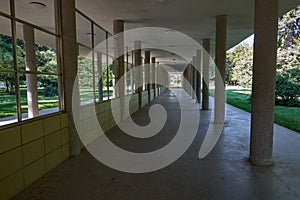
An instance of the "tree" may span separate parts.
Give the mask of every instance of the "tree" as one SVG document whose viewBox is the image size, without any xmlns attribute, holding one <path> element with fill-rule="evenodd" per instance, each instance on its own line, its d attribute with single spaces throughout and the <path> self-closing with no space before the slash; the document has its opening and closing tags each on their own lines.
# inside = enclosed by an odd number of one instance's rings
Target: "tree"
<svg viewBox="0 0 300 200">
<path fill-rule="evenodd" d="M 287 70 L 282 73 L 277 73 L 276 78 L 276 89 L 275 93 L 276 97 L 276 103 L 281 105 L 290 106 L 300 106 L 300 102 L 298 99 L 300 96 L 300 83 L 299 85 L 300 79 L 300 70 L 298 69 L 291 69 Z"/>
<path fill-rule="evenodd" d="M 278 44 L 277 61 L 276 89 L 275 93 L 276 97 L 276 103 L 281 105 L 290 106 L 300 106 L 299 100 L 300 96 L 300 6 L 299 6 L 279 18 Z M 237 80 L 240 85 L 244 87 L 250 87 L 252 84 L 253 46 L 246 45 L 242 43 L 236 47 L 233 51 L 227 53 L 227 79 L 230 81 Z"/>
</svg>

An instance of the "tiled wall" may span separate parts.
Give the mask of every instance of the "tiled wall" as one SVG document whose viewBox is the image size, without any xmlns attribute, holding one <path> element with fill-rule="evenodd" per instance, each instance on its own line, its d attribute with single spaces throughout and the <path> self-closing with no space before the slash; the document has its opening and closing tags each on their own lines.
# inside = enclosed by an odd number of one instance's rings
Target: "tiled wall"
<svg viewBox="0 0 300 200">
<path fill-rule="evenodd" d="M 8 199 L 28 186 L 64 161 L 69 158 L 69 144 L 68 123 L 67 114 L 64 113 L 41 119 L 31 122 L 24 123 L 24 124 L 5 129 L 0 131 L 0 199 Z"/>
<path fill-rule="evenodd" d="M 51 170 L 69 158 L 69 144 L 68 121 L 67 114 L 63 113 L 44 118 L 14 126 L 0 131 L 0 200 L 9 199 L 13 196 L 18 193 Z M 99 121 L 104 132 L 110 130 L 115 124 L 121 120 L 120 99 L 114 99 L 107 101 L 80 107 L 80 131 L 84 134 L 81 139 L 88 143 L 100 136 L 95 127 Z M 138 93 L 125 97 L 125 118 L 138 110 Z M 148 103 L 148 91 L 142 93 L 143 99 L 143 106 Z M 152 89 L 151 96 L 152 101 L 154 91 Z M 97 122 L 93 123 L 92 119 L 97 119 Z M 111 116 L 113 111 L 116 117 Z M 97 116 L 96 118 L 92 116 Z"/>
<path fill-rule="evenodd" d="M 121 121 L 121 116 L 120 99 L 116 98 L 108 101 L 88 105 L 81 107 L 80 112 L 80 128 L 81 138 L 84 144 L 88 144 L 94 140 L 101 135 L 99 132 L 99 123 L 100 121 L 100 126 L 103 131 L 106 132 L 115 126 L 119 122 Z M 133 94 L 125 97 L 125 117 L 127 117 L 131 114 L 138 110 L 138 94 Z M 93 121 L 96 119 L 98 121 Z M 84 146 L 81 147 L 84 148 Z"/>
<path fill-rule="evenodd" d="M 150 92 L 150 100 L 152 101 L 154 98 L 154 90 L 153 88 Z"/>
<path fill-rule="evenodd" d="M 142 94 L 142 107 L 146 105 L 148 102 L 148 91 L 143 91 Z"/>
</svg>

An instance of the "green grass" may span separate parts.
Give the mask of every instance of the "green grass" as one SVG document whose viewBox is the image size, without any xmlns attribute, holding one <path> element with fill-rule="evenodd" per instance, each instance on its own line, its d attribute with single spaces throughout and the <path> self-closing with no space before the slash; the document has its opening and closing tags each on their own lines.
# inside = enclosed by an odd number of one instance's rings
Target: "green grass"
<svg viewBox="0 0 300 200">
<path fill-rule="evenodd" d="M 16 116 L 17 114 L 16 109 L 17 111 L 16 104 L 16 96 L 14 95 L 10 95 L 5 92 L 5 89 L 0 89 L 0 118 L 3 118 L 12 116 Z M 44 89 L 39 87 L 38 92 L 38 104 L 39 110 L 40 110 L 57 107 L 59 106 L 59 100 L 57 96 L 55 97 L 44 97 L 43 94 Z M 21 112 L 22 114 L 27 113 L 28 113 L 27 96 L 27 92 L 26 88 L 20 88 L 20 92 Z M 89 89 L 82 89 L 81 92 L 80 97 L 81 101 L 85 101 L 93 99 L 93 92 Z M 105 97 L 107 96 L 107 92 L 105 89 L 103 92 L 103 96 Z M 112 90 L 109 91 L 110 95 L 114 94 Z"/>
<path fill-rule="evenodd" d="M 280 106 L 276 105 L 275 108 L 275 114 L 274 118 L 275 122 L 276 123 L 287 128 L 295 131 L 299 133 L 300 133 L 300 107 L 292 107 Z M 249 89 L 227 89 L 226 92 L 226 102 L 231 105 L 251 113 L 251 90 Z M 213 97 L 214 90 L 210 90 L 211 97 L 212 95 Z"/>
</svg>

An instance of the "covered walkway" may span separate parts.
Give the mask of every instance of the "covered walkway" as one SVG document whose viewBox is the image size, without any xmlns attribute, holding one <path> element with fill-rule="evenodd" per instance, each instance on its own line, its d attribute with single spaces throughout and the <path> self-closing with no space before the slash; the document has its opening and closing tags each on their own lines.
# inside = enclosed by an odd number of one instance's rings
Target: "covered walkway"
<svg viewBox="0 0 300 200">
<path fill-rule="evenodd" d="M 299 149 L 300 135 L 275 124 L 273 165 L 269 167 L 258 167 L 248 162 L 250 137 L 250 114 L 228 105 L 226 109 L 226 119 L 223 133 L 213 151 L 203 159 L 198 159 L 198 153 L 212 116 L 212 110 L 201 111 L 200 127 L 195 140 L 186 153 L 178 160 L 169 166 L 158 171 L 140 174 L 129 174 L 114 170 L 100 163 L 85 150 L 78 156 L 70 159 L 21 193 L 13 199 L 88 199 L 127 200 L 140 199 L 146 200 L 161 199 L 254 199 L 300 199 L 300 164 Z M 132 115 L 133 119 L 140 125 L 145 125 L 150 122 L 147 113 L 150 106 L 156 103 L 162 104 L 167 111 L 169 117 L 165 126 L 157 135 L 148 139 L 136 139 L 124 134 L 116 127 L 110 130 L 107 134 L 114 143 L 125 149 L 136 152 L 146 152 L 160 148 L 169 143 L 177 131 L 180 113 L 180 109 L 172 91 L 168 91 Z M 182 89 L 175 89 L 188 97 L 191 104 L 195 102 Z"/>
</svg>

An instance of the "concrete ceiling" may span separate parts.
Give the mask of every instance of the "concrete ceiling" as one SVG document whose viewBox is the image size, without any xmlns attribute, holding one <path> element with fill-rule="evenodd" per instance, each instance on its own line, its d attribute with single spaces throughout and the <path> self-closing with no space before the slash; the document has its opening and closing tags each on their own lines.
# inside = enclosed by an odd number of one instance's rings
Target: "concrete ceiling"
<svg viewBox="0 0 300 200">
<path fill-rule="evenodd" d="M 76 7 L 83 12 L 97 23 L 107 30 L 112 34 L 112 28 L 113 20 L 117 19 L 121 19 L 125 21 L 125 30 L 144 27 L 160 27 L 166 29 L 175 30 L 185 34 L 201 44 L 203 38 L 211 38 L 211 51 L 214 52 L 215 34 L 215 16 L 224 14 L 228 14 L 228 32 L 227 49 L 231 48 L 253 33 L 253 28 L 254 0 L 156 0 L 76 0 Z M 157 37 L 152 40 L 153 46 L 161 46 L 162 48 L 151 49 L 151 56 L 157 57 L 157 61 L 173 67 L 180 72 L 192 58 L 195 54 L 194 48 L 189 48 L 170 36 L 168 37 L 164 33 L 164 37 L 158 38 Z M 16 0 L 16 13 L 17 17 L 44 28 L 50 31 L 54 31 L 55 20 L 54 19 L 54 0 L 36 0 L 33 2 L 40 2 L 46 5 L 46 8 L 31 4 L 32 0 Z M 90 43 L 90 39 L 87 33 L 90 33 L 90 25 L 83 20 L 77 19 L 79 24 L 78 29 L 78 41 L 85 43 Z M 280 4 L 279 16 L 300 4 L 300 0 L 279 0 Z M 55 38 L 37 31 L 36 32 L 36 39 L 38 43 L 54 46 Z M 182 57 L 164 49 L 172 46 L 176 48 L 185 48 L 190 57 Z M 1 34 L 10 34 L 10 23 L 7 19 L 0 17 Z M 9 0 L 0 0 L 0 11 L 9 13 Z M 18 37 L 22 40 L 22 24 L 17 24 Z M 104 38 L 104 34 L 99 32 L 95 34 Z M 142 47 L 146 48 L 145 46 L 142 40 Z"/>
<path fill-rule="evenodd" d="M 228 15 L 228 25 L 227 48 L 231 48 L 253 33 L 254 11 L 254 0 L 113 0 L 76 0 L 76 7 L 81 10 L 107 30 L 112 33 L 112 28 L 113 20 L 117 19 L 121 19 L 125 21 L 125 30 L 143 27 L 159 27 L 176 30 L 189 36 L 200 43 L 203 38 L 211 38 L 211 50 L 214 51 L 215 37 L 215 16 L 226 14 Z M 164 53 L 156 50 L 152 53 L 159 58 L 161 52 L 165 64 L 176 66 L 182 69 L 184 62 L 176 57 L 172 56 L 168 56 Z M 283 14 L 300 4 L 300 0 L 279 0 L 279 16 Z M 158 43 L 163 45 L 164 41 L 157 41 Z M 170 43 L 166 45 L 174 45 Z"/>
</svg>

